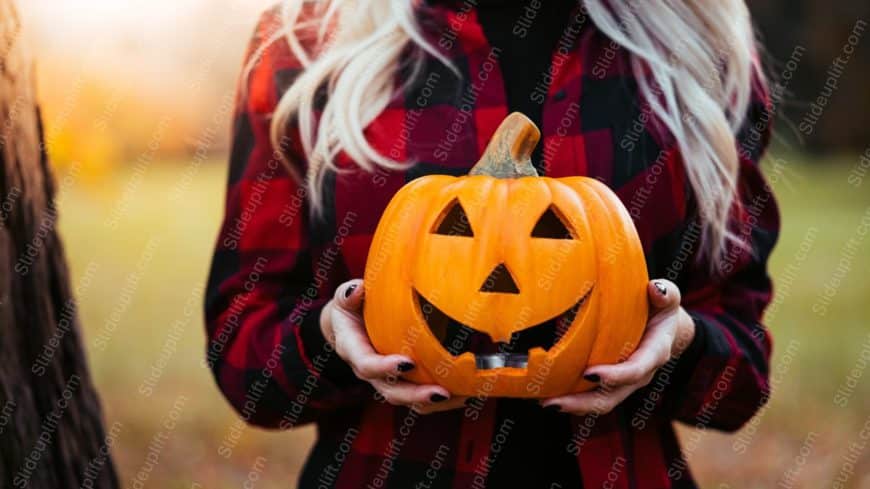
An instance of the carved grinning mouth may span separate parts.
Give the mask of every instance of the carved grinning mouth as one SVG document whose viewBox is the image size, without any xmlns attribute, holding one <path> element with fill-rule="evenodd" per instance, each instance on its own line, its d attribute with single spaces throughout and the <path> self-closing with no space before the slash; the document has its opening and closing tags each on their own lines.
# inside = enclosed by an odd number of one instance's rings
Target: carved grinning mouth
<svg viewBox="0 0 870 489">
<path fill-rule="evenodd" d="M 539 347 L 547 351 L 559 342 L 571 326 L 580 310 L 592 291 L 591 286 L 577 303 L 567 310 L 553 318 L 518 332 L 513 333 L 509 342 L 494 342 L 488 334 L 474 329 L 449 316 L 434 305 L 415 289 L 414 290 L 422 315 L 429 329 L 445 349 L 455 357 L 468 352 L 474 354 L 477 368 L 483 370 L 506 367 L 517 368 L 527 368 L 530 350 Z"/>
</svg>

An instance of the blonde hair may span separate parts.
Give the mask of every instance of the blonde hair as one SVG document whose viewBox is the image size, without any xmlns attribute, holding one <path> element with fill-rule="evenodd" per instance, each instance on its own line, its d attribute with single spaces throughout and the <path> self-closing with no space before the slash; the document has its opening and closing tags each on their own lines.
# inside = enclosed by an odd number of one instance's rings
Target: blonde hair
<svg viewBox="0 0 870 489">
<path fill-rule="evenodd" d="M 750 104 L 752 76 L 762 77 L 754 55 L 755 41 L 745 0 L 583 0 L 589 17 L 600 31 L 627 50 L 642 97 L 672 135 L 683 160 L 688 179 L 696 199 L 701 222 L 703 250 L 713 265 L 721 260 L 728 244 L 744 245 L 732 230 L 728 223 L 735 200 L 739 164 L 735 137 Z M 413 73 L 419 72 L 423 53 L 428 53 L 450 66 L 449 61 L 425 38 L 416 18 L 417 0 L 323 0 L 307 3 L 300 0 L 285 0 L 280 9 L 284 28 L 277 36 L 283 36 L 305 68 L 283 95 L 275 110 L 270 133 L 276 148 L 282 148 L 290 124 L 298 126 L 307 164 L 306 185 L 314 212 L 321 208 L 323 176 L 336 169 L 335 158 L 342 151 L 364 170 L 405 168 L 409 162 L 395 161 L 380 154 L 367 141 L 362 131 L 384 110 L 393 94 L 395 75 L 401 65 L 411 63 Z M 315 102 L 324 86 L 328 93 L 318 121 L 314 117 Z M 302 16 L 305 7 L 317 9 L 316 15 Z M 286 162 L 296 178 L 304 179 Z"/>
</svg>

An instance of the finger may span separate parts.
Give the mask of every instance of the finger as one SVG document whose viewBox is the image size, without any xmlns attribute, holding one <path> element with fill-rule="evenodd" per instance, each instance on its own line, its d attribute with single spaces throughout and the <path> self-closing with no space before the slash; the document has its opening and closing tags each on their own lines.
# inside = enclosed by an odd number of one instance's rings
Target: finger
<svg viewBox="0 0 870 489">
<path fill-rule="evenodd" d="M 360 379 L 368 381 L 383 380 L 416 368 L 409 358 L 401 355 L 379 355 L 370 346 L 354 345 L 349 344 L 343 347 L 344 353 L 342 357 L 350 366 L 355 375 Z M 337 340 L 336 347 L 337 352 L 339 343 Z"/>
<path fill-rule="evenodd" d="M 411 406 L 417 404 L 434 404 L 445 402 L 450 399 L 449 393 L 442 387 L 435 385 L 420 385 L 394 378 L 388 380 L 378 379 L 370 381 L 375 388 L 385 401 L 393 405 Z"/>
<path fill-rule="evenodd" d="M 337 354 L 349 364 L 357 376 L 363 380 L 382 379 L 390 375 L 407 372 L 415 368 L 411 359 L 403 355 L 380 355 L 374 349 L 359 319 L 337 309 L 333 311 L 332 325 L 335 337 L 335 347 Z"/>
<path fill-rule="evenodd" d="M 464 407 L 468 397 L 454 397 L 444 401 L 416 404 L 412 408 L 414 411 L 420 414 L 429 414 L 456 409 Z"/>
<path fill-rule="evenodd" d="M 363 281 L 360 279 L 355 279 L 344 283 L 336 289 L 334 297 L 334 302 L 337 307 L 354 314 L 358 314 L 361 308 L 364 294 Z"/>
<path fill-rule="evenodd" d="M 594 413 L 601 415 L 608 413 L 627 398 L 631 393 L 637 390 L 637 386 L 623 386 L 615 389 L 610 389 L 603 387 L 587 392 L 556 397 L 543 400 L 541 402 L 542 407 L 576 415 L 586 415 Z"/>
<path fill-rule="evenodd" d="M 648 294 L 651 306 L 656 310 L 674 308 L 680 306 L 681 295 L 679 288 L 671 281 L 664 279 L 656 279 L 648 282 Z"/>
<path fill-rule="evenodd" d="M 602 384 L 614 387 L 643 383 L 648 383 L 655 371 L 669 360 L 674 336 L 674 328 L 665 323 L 651 324 L 637 349 L 625 362 L 607 365 L 598 365 L 591 367 L 584 372 L 584 377 L 590 380 L 596 380 Z"/>
</svg>

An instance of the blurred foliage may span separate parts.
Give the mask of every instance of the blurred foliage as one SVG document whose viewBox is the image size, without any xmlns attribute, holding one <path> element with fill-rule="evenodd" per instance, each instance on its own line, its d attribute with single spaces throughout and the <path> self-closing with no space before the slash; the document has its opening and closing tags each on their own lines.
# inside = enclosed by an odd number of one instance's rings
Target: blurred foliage
<svg viewBox="0 0 870 489">
<path fill-rule="evenodd" d="M 277 0 L 188 0 L 181 2 L 161 0 L 131 9 L 107 0 L 74 0 L 60 4 L 52 0 L 31 0 L 22 5 L 37 49 L 40 91 L 44 106 L 51 153 L 56 164 L 63 166 L 76 161 L 90 178 L 102 175 L 111 167 L 136 161 L 148 153 L 156 132 L 165 125 L 159 151 L 164 158 L 184 158 L 203 150 L 200 141 L 208 135 L 207 154 L 216 155 L 227 148 L 232 99 L 244 49 L 260 11 Z M 853 0 L 837 2 L 773 0 L 749 3 L 766 49 L 765 64 L 775 83 L 778 79 L 788 90 L 778 108 L 777 134 L 794 147 L 823 151 L 862 151 L 866 147 L 870 115 L 870 90 L 866 90 L 870 71 L 870 51 L 866 31 L 837 82 L 837 87 L 809 137 L 797 129 L 824 86 L 829 66 L 840 53 L 858 19 L 870 21 L 870 2 Z M 801 55 L 792 79 L 784 80 L 781 75 L 797 46 Z"/>
<path fill-rule="evenodd" d="M 29 0 L 22 5 L 29 39 L 36 52 L 38 84 L 49 148 L 54 164 L 63 169 L 76 165 L 84 178 L 101 179 L 115 166 L 196 157 L 200 159 L 225 153 L 228 148 L 232 106 L 243 53 L 260 12 L 275 0 L 157 0 L 131 8 L 125 4 L 104 0 L 72 0 L 58 4 L 53 0 Z"/>
<path fill-rule="evenodd" d="M 870 36 L 870 2 L 863 0 L 824 1 L 820 0 L 747 0 L 765 50 L 764 64 L 774 83 L 780 82 L 788 89 L 778 109 L 778 133 L 795 145 L 815 152 L 862 151 L 867 147 L 870 122 Z M 810 134 L 802 133 L 798 128 L 805 115 L 811 112 L 811 104 L 825 93 L 825 84 L 837 56 L 848 59 L 836 81 L 837 86 Z M 796 52 L 797 66 L 792 79 L 787 79 L 782 75 Z M 851 56 L 843 51 L 853 33 L 858 41 Z M 833 71 L 839 72 L 840 64 Z"/>
</svg>

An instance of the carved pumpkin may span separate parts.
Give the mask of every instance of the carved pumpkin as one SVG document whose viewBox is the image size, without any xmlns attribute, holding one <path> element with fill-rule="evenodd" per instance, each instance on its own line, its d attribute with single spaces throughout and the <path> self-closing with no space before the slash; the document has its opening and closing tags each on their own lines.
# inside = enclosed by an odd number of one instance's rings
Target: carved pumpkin
<svg viewBox="0 0 870 489">
<path fill-rule="evenodd" d="M 642 334 L 648 314 L 646 265 L 641 245 L 628 212 L 610 189 L 594 179 L 583 177 L 554 178 L 538 177 L 529 157 L 540 136 L 536 126 L 524 116 L 514 112 L 500 125 L 481 159 L 466 177 L 432 175 L 419 178 L 402 187 L 390 202 L 378 224 L 366 264 L 364 320 L 372 343 L 381 354 L 401 353 L 415 360 L 417 368 L 404 377 L 416 382 L 440 384 L 455 395 L 510 397 L 548 397 L 593 388 L 581 375 L 588 365 L 621 362 L 634 350 Z"/>
</svg>

